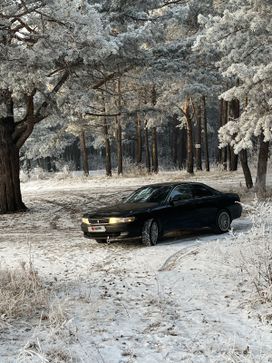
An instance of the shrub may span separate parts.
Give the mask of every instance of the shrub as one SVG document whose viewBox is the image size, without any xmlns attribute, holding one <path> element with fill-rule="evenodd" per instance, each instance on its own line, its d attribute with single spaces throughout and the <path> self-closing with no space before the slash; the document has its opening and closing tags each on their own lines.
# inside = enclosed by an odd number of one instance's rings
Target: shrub
<svg viewBox="0 0 272 363">
<path fill-rule="evenodd" d="M 251 210 L 252 227 L 249 232 L 238 237 L 238 238 L 244 240 L 242 241 L 243 251 L 241 252 L 242 260 L 242 270 L 245 271 L 248 276 L 249 281 L 253 287 L 257 298 L 261 303 L 272 302 L 272 247 L 271 243 L 272 239 L 272 206 L 270 202 L 259 202 L 255 201 L 253 207 L 247 208 Z"/>
</svg>

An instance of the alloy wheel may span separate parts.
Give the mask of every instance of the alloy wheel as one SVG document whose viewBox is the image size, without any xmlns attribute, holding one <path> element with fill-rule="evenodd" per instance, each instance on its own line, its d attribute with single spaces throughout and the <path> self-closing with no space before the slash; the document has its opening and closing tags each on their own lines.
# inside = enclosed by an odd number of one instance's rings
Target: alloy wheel
<svg viewBox="0 0 272 363">
<path fill-rule="evenodd" d="M 150 235 L 153 246 L 154 245 L 156 244 L 158 239 L 159 233 L 159 231 L 158 226 L 156 222 L 153 222 L 150 229 Z"/>
<path fill-rule="evenodd" d="M 223 211 L 219 214 L 218 219 L 218 226 L 221 231 L 224 232 L 228 231 L 230 227 L 230 217 L 228 213 L 224 211 Z"/>
</svg>

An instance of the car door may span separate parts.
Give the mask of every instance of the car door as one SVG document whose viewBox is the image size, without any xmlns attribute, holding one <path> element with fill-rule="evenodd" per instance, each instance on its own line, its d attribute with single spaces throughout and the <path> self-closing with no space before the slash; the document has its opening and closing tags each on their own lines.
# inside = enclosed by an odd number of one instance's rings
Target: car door
<svg viewBox="0 0 272 363">
<path fill-rule="evenodd" d="M 212 225 L 214 223 L 216 215 L 218 208 L 218 194 L 214 191 L 204 185 L 198 184 L 192 185 L 192 191 L 196 209 L 195 208 L 195 213 L 198 227 L 203 227 Z"/>
<path fill-rule="evenodd" d="M 194 202 L 192 191 L 189 185 L 179 185 L 174 188 L 170 194 L 168 202 L 170 207 L 167 210 L 166 223 L 165 229 L 168 230 L 180 229 L 184 228 L 185 229 L 191 229 L 194 225 L 194 220 L 195 200 Z"/>
</svg>

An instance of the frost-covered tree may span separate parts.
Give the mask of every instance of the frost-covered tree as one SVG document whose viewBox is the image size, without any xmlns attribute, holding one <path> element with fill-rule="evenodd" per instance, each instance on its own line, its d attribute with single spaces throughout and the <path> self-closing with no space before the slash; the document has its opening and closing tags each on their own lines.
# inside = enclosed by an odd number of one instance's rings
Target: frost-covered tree
<svg viewBox="0 0 272 363">
<path fill-rule="evenodd" d="M 107 81 L 112 80 L 131 67 L 132 61 L 139 57 L 141 43 L 146 35 L 148 24 L 128 30 L 114 29 L 109 16 L 98 4 L 92 4 L 86 0 L 52 0 L 46 1 L 20 0 L 16 1 L 6 0 L 0 4 L 0 62 L 0 213 L 11 212 L 26 209 L 21 197 L 19 177 L 19 152 L 37 124 L 56 113 L 56 121 L 59 116 L 59 110 L 65 108 L 65 103 L 64 99 L 67 94 L 77 97 L 79 93 L 86 95 L 86 90 L 99 90 Z M 90 99 L 85 98 L 86 106 L 90 106 Z M 74 106 L 77 102 L 74 97 Z M 71 92 L 76 89 L 75 93 Z"/>
<path fill-rule="evenodd" d="M 194 155 L 201 157 L 201 144 L 202 118 L 205 140 L 207 135 L 207 129 L 204 124 L 207 122 L 206 111 L 206 99 L 202 98 L 214 93 L 219 84 L 219 80 L 218 73 L 214 67 L 211 67 L 211 53 L 204 55 L 195 51 L 192 47 L 196 39 L 199 29 L 199 25 L 197 20 L 200 13 L 208 14 L 212 9 L 212 1 L 197 1 L 192 0 L 184 2 L 180 2 L 164 9 L 163 22 L 164 30 L 161 41 L 154 48 L 154 62 L 150 72 L 159 84 L 159 105 L 168 115 L 170 109 L 172 113 L 178 113 L 182 122 L 178 125 L 186 128 L 187 138 L 187 171 L 193 174 L 194 166 Z M 193 138 L 195 120 L 198 125 L 198 131 L 195 144 Z M 208 155 L 208 148 L 205 146 L 206 164 L 207 171 L 209 170 Z M 201 168 L 198 163 L 197 168 Z M 168 118 L 164 117 L 167 122 Z"/>
<path fill-rule="evenodd" d="M 82 68 L 76 70 L 76 77 L 70 77 L 61 89 L 60 94 L 57 98 L 57 106 L 64 112 L 66 121 L 72 119 L 73 129 L 82 130 L 81 125 L 88 127 L 84 120 L 86 113 L 97 118 L 97 122 L 89 126 L 93 135 L 99 141 L 94 144 L 104 146 L 109 150 L 105 155 L 110 155 L 110 148 L 109 141 L 111 134 L 116 134 L 119 170 L 121 172 L 122 139 L 124 128 L 124 117 L 118 116 L 117 107 L 113 108 L 111 104 L 115 102 L 117 97 L 113 93 L 118 93 L 110 83 L 116 83 L 121 76 L 125 75 L 125 80 L 122 84 L 122 97 L 130 102 L 122 102 L 122 115 L 126 112 L 136 115 L 137 123 L 137 155 L 138 163 L 141 157 L 140 137 L 140 123 L 145 124 L 145 136 L 148 136 L 148 126 L 151 125 L 152 145 L 154 164 L 157 164 L 156 148 L 157 138 L 156 125 L 160 126 L 162 117 L 157 117 L 150 116 L 145 108 L 154 107 L 150 98 L 141 104 L 142 110 L 137 99 L 133 94 L 134 90 L 129 90 L 129 77 L 133 78 L 137 77 L 141 88 L 149 88 L 156 78 L 156 83 L 161 84 L 171 76 L 173 83 L 178 77 L 183 78 L 190 68 L 185 55 L 190 54 L 190 48 L 195 36 L 192 30 L 196 25 L 197 15 L 202 7 L 197 6 L 197 1 L 191 0 L 186 2 L 182 1 L 169 2 L 157 1 L 146 2 L 118 1 L 88 2 L 94 5 L 102 20 L 121 51 L 112 53 L 109 57 L 104 58 L 95 62 L 92 70 L 88 69 L 83 72 Z M 99 119 L 99 114 L 105 114 L 101 105 L 96 105 L 96 100 L 102 92 L 107 92 L 107 114 L 116 114 L 115 118 L 105 115 L 103 120 Z M 102 85 L 105 81 L 113 97 L 108 97 L 108 93 Z M 98 83 L 94 90 L 90 85 L 94 80 Z M 111 166 L 110 157 L 105 165 Z M 116 123 L 116 132 L 111 131 Z M 108 167 L 107 175 L 112 174 Z M 151 118 L 153 122 L 145 122 Z M 104 137 L 105 143 L 100 144 Z M 96 81 L 101 78 L 101 84 Z M 109 136 L 101 137 L 103 133 Z M 124 82 L 128 87 L 124 88 Z M 150 106 L 146 107 L 145 102 Z M 185 39 L 189 35 L 189 40 Z"/>
<path fill-rule="evenodd" d="M 79 136 L 80 140 L 81 150 L 84 150 L 83 154 L 85 173 L 87 175 L 87 158 L 84 137 L 90 134 L 95 146 L 105 148 L 106 160 L 106 174 L 111 176 L 111 141 L 113 134 L 117 142 L 119 173 L 122 173 L 122 125 L 123 121 L 120 112 L 120 94 L 118 97 L 118 83 L 122 76 L 145 63 L 146 55 L 145 48 L 141 45 L 150 39 L 149 28 L 149 22 L 140 23 L 129 20 L 125 21 L 117 16 L 116 9 L 116 4 L 110 2 L 106 4 L 88 1 L 94 6 L 102 20 L 103 23 L 113 40 L 118 46 L 118 52 L 114 51 L 107 57 L 102 57 L 93 63 L 93 67 L 81 68 L 80 72 L 76 71 L 76 77 L 70 77 L 62 88 L 61 93 L 57 99 L 57 105 L 65 119 L 64 125 L 68 123 L 68 130 Z M 127 2 L 121 3 L 124 10 L 131 5 Z M 94 87 L 91 86 L 95 83 Z"/>
<path fill-rule="evenodd" d="M 55 97 L 69 77 L 73 77 L 81 69 L 92 65 L 98 60 L 107 57 L 118 50 L 118 45 L 107 34 L 96 10 L 85 1 L 53 1 L 34 1 L 30 0 L 20 1 L 10 1 L 6 0 L 0 4 L 0 44 L 1 48 L 0 87 L 0 212 L 11 212 L 25 209 L 21 196 L 19 178 L 19 151 L 33 131 L 34 126 L 50 115 L 56 106 Z"/>
<path fill-rule="evenodd" d="M 272 9 L 270 0 L 240 0 L 227 2 L 222 16 L 200 17 L 200 21 L 205 27 L 205 32 L 198 38 L 197 45 L 204 48 L 212 48 L 219 53 L 220 58 L 217 65 L 222 75 L 232 80 L 234 85 L 220 96 L 227 101 L 239 100 L 241 107 L 241 116 L 230 120 L 220 131 L 221 146 L 230 144 L 238 154 L 241 150 L 252 148 L 254 140 L 257 136 L 260 141 L 260 150 L 256 186 L 259 191 L 263 191 L 265 187 L 266 173 L 269 145 L 272 135 L 272 106 L 271 102 L 272 88 L 272 49 L 271 45 L 272 37 Z"/>
</svg>

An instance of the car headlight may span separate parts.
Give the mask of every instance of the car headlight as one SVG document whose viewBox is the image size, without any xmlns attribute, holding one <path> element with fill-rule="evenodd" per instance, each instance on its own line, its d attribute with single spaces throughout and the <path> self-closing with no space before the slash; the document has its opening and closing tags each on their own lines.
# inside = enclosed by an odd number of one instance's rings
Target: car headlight
<svg viewBox="0 0 272 363">
<path fill-rule="evenodd" d="M 90 224 L 89 221 L 89 219 L 87 218 L 82 218 L 82 223 L 86 224 Z"/>
<path fill-rule="evenodd" d="M 111 217 L 109 220 L 109 224 L 114 224 L 125 223 L 129 223 L 134 221 L 135 219 L 135 217 Z"/>
</svg>

